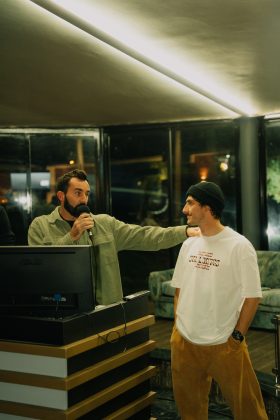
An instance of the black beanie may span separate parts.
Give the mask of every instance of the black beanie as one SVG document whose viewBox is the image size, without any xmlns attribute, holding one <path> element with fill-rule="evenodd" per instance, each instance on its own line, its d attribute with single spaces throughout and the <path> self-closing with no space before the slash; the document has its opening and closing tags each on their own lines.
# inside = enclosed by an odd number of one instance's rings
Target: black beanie
<svg viewBox="0 0 280 420">
<path fill-rule="evenodd" d="M 202 205 L 208 205 L 214 212 L 217 211 L 220 215 L 225 205 L 225 201 L 223 193 L 221 189 L 216 183 L 203 181 L 191 186 L 188 190 L 186 195 L 188 196 L 191 195 L 195 199 Z"/>
</svg>

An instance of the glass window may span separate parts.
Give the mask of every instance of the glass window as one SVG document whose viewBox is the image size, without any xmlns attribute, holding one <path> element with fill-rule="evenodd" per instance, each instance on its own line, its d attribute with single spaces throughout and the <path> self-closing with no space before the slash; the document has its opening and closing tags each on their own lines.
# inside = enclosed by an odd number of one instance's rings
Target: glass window
<svg viewBox="0 0 280 420">
<path fill-rule="evenodd" d="M 267 209 L 267 219 L 268 223 L 267 227 L 268 247 L 271 250 L 279 250 L 280 246 L 280 172 L 280 120 L 276 121 L 267 121 L 265 125 L 266 158 L 266 185 L 267 199 L 266 203 Z"/>
<path fill-rule="evenodd" d="M 69 171 L 76 168 L 86 170 L 91 188 L 91 193 L 88 205 L 93 212 L 96 212 L 96 202 L 95 198 L 96 184 L 96 174 L 97 168 L 96 163 L 97 159 L 96 152 L 96 140 L 99 132 L 95 133 L 80 132 L 81 133 L 53 133 L 33 134 L 30 136 L 31 152 L 31 180 L 32 202 L 32 218 L 44 214 L 50 213 L 58 203 L 55 192 L 55 188 L 57 180 L 60 176 Z"/>
<path fill-rule="evenodd" d="M 226 205 L 223 215 L 222 222 L 236 230 L 237 220 L 237 208 L 236 201 L 237 193 L 236 170 L 236 158 L 237 154 L 236 129 L 233 123 L 228 122 L 226 123 L 190 124 L 176 130 L 174 136 L 174 159 L 173 163 L 174 205 L 175 224 L 180 224 L 185 223 L 185 217 L 182 213 L 182 208 L 186 199 L 185 195 L 187 190 L 190 185 L 203 181 L 211 181 L 217 183 L 222 189 L 225 195 L 226 201 Z"/>
<path fill-rule="evenodd" d="M 27 175 L 29 171 L 29 139 L 25 136 L 21 134 L 15 134 L 12 136 L 0 133 L 0 204 L 5 208 L 8 215 L 12 230 L 15 234 L 16 244 L 26 244 L 26 236 L 30 212 L 30 193 L 28 183 Z"/>
<path fill-rule="evenodd" d="M 64 173 L 75 168 L 84 169 L 88 175 L 92 193 L 90 197 L 89 206 L 94 213 L 97 205 L 95 197 L 97 173 L 98 169 L 97 147 L 99 139 L 99 130 L 14 130 L 1 130 L 0 135 L 0 204 L 6 208 L 16 240 L 17 245 L 27 244 L 27 232 L 29 224 L 34 217 L 51 212 L 57 204 L 55 189 L 57 178 Z"/>
<path fill-rule="evenodd" d="M 166 226 L 170 225 L 169 211 L 168 180 L 169 150 L 169 130 L 165 128 L 118 130 L 109 131 L 110 143 L 111 191 L 112 203 L 112 215 L 122 221 L 141 225 Z M 150 271 L 167 268 L 172 265 L 169 250 L 164 250 L 157 252 L 146 252 L 126 251 L 119 253 L 123 284 L 125 294 L 147 288 L 147 278 Z"/>
<path fill-rule="evenodd" d="M 110 136 L 111 180 L 112 208 L 112 214 L 117 218 L 129 223 L 136 223 L 142 225 L 154 225 L 167 226 L 169 222 L 168 217 L 168 188 L 167 184 L 168 178 L 168 157 L 169 153 L 168 140 L 168 129 L 138 130 L 131 132 L 115 133 Z"/>
</svg>

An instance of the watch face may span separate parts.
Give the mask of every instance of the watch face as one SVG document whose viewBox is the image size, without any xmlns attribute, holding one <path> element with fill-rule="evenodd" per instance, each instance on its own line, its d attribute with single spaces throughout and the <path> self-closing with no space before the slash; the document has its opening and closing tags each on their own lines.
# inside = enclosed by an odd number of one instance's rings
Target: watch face
<svg viewBox="0 0 280 420">
<path fill-rule="evenodd" d="M 236 340 L 240 341 L 241 342 L 243 341 L 244 337 L 241 333 L 240 331 L 236 330 L 234 330 L 232 334 L 232 337 Z"/>
</svg>

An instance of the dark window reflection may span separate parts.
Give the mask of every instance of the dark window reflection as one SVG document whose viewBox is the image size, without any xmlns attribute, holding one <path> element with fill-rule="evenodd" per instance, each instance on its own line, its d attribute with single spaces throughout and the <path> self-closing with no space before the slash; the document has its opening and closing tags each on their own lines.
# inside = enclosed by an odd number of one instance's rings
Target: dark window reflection
<svg viewBox="0 0 280 420">
<path fill-rule="evenodd" d="M 5 209 L 9 219 L 12 230 L 15 236 L 15 242 L 17 245 L 22 244 L 26 244 L 27 233 L 30 211 L 30 193 L 28 184 L 29 156 L 29 138 L 23 135 L 19 134 L 10 135 L 0 134 L 0 203 Z M 20 188 L 17 187 L 20 182 Z"/>
<path fill-rule="evenodd" d="M 128 133 L 115 134 L 111 135 L 111 179 L 112 211 L 113 215 L 118 218 L 129 223 L 136 223 L 142 225 L 157 225 L 166 226 L 169 224 L 168 215 L 168 193 L 167 189 L 168 171 L 168 158 L 169 154 L 168 141 L 168 131 L 166 130 L 141 130 Z"/>
<path fill-rule="evenodd" d="M 90 197 L 89 206 L 94 213 L 96 206 L 95 194 L 96 188 L 97 156 L 97 142 L 99 134 L 98 130 L 91 131 L 83 130 L 71 133 L 58 131 L 36 133 L 27 131 L 19 134 L 12 132 L 0 134 L 0 204 L 6 208 L 16 239 L 16 245 L 27 244 L 27 232 L 29 224 L 34 217 L 50 213 L 58 203 L 55 192 L 56 179 L 66 172 L 75 168 L 84 169 L 88 174 L 92 192 Z"/>
<path fill-rule="evenodd" d="M 95 207 L 94 193 L 96 189 L 96 138 L 83 133 L 79 134 L 56 133 L 52 134 L 47 134 L 39 134 L 31 135 L 31 166 L 32 170 L 31 175 L 32 203 L 32 218 L 44 214 L 49 214 L 58 204 L 55 191 L 57 179 L 66 172 L 76 168 L 82 169 L 87 172 L 91 188 L 91 193 L 89 202 L 89 206 L 94 213 Z"/>
<path fill-rule="evenodd" d="M 161 129 L 138 129 L 128 131 L 110 130 L 111 185 L 112 207 L 112 215 L 117 218 L 128 223 L 134 223 L 142 225 L 163 226 L 172 225 L 169 216 L 168 174 L 169 150 L 169 132 L 167 128 Z M 120 264 L 125 294 L 134 291 L 147 288 L 147 278 L 150 271 L 173 266 L 169 250 L 163 250 L 158 252 L 145 252 L 127 251 L 119 253 Z"/>
<path fill-rule="evenodd" d="M 280 121 L 271 121 L 266 123 L 265 129 L 266 149 L 266 164 L 267 182 L 266 186 L 267 192 L 267 212 L 268 224 L 267 228 L 268 246 L 270 250 L 280 250 Z"/>
<path fill-rule="evenodd" d="M 174 212 L 178 224 L 184 220 L 181 210 L 185 201 L 185 193 L 190 185 L 203 181 L 211 181 L 217 183 L 222 189 L 225 195 L 226 203 L 222 221 L 224 224 L 236 229 L 237 211 L 236 153 L 237 149 L 236 138 L 236 129 L 233 123 L 226 123 L 206 124 L 201 124 L 189 125 L 181 129 L 176 130 L 174 136 L 174 161 L 173 165 L 174 169 L 173 175 L 174 189 L 174 203 L 175 207 Z"/>
</svg>

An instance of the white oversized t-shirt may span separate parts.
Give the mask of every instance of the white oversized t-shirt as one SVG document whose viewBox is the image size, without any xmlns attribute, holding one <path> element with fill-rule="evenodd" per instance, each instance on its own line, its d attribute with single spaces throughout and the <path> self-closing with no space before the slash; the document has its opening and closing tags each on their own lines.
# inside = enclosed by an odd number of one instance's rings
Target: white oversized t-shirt
<svg viewBox="0 0 280 420">
<path fill-rule="evenodd" d="M 189 237 L 183 244 L 179 254 L 171 284 L 180 290 L 176 316 L 176 326 L 181 335 L 191 342 L 202 345 L 219 344 L 227 341 L 237 322 L 241 308 L 246 297 L 262 297 L 260 278 L 256 254 L 252 245 L 247 239 L 230 228 L 226 226 L 219 234 L 212 236 Z"/>
</svg>

